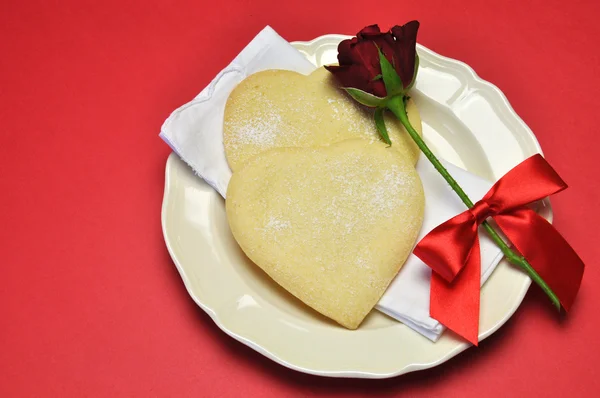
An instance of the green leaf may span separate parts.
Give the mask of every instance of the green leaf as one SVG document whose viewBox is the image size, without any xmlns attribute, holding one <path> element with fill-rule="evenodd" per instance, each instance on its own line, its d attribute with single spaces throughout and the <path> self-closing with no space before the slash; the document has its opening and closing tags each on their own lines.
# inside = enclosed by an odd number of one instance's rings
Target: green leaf
<svg viewBox="0 0 600 398">
<path fill-rule="evenodd" d="M 366 106 L 371 107 L 380 107 L 385 105 L 387 99 L 379 97 L 358 89 L 354 88 L 343 88 L 350 96 L 358 102 Z"/>
<path fill-rule="evenodd" d="M 385 124 L 384 118 L 384 114 L 385 108 L 377 108 L 374 113 L 374 117 L 376 126 L 383 140 L 390 146 L 392 145 L 391 141 L 388 134 Z"/>
<path fill-rule="evenodd" d="M 410 84 L 406 89 L 406 91 L 407 91 L 413 87 L 416 82 L 418 72 L 419 64 L 419 57 L 417 53 L 416 55 L 414 72 L 412 80 Z"/>
<path fill-rule="evenodd" d="M 379 74 L 375 76 L 372 80 L 372 81 L 376 81 L 380 79 L 382 79 L 382 74 Z"/>
<path fill-rule="evenodd" d="M 380 64 L 382 72 L 383 79 L 388 97 L 404 92 L 404 88 L 401 80 L 394 67 L 388 60 L 378 47 L 380 59 Z"/>
</svg>

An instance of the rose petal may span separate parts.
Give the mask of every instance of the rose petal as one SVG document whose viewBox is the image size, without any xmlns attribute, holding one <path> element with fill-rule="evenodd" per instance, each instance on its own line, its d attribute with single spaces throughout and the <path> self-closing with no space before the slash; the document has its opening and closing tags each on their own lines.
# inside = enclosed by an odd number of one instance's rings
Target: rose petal
<svg viewBox="0 0 600 398">
<path fill-rule="evenodd" d="M 361 31 L 357 33 L 356 37 L 360 40 L 368 39 L 372 36 L 376 36 L 380 34 L 381 34 L 380 27 L 376 24 L 372 25 L 370 25 L 363 28 Z"/>
<path fill-rule="evenodd" d="M 385 97 L 386 93 L 385 86 L 381 79 L 374 81 L 370 75 L 371 72 L 366 68 L 361 65 L 354 64 L 349 66 L 325 66 L 326 69 L 331 72 L 342 87 L 349 87 L 356 88 L 380 97 Z"/>
<path fill-rule="evenodd" d="M 352 49 L 352 45 L 358 40 L 355 38 L 351 39 L 344 40 L 338 44 L 338 61 L 340 65 L 352 65 L 352 55 L 351 57 Z"/>
<path fill-rule="evenodd" d="M 379 55 L 376 45 L 371 41 L 359 41 L 356 44 L 351 43 L 348 55 L 349 65 L 359 65 L 369 71 L 371 79 L 380 74 L 381 72 L 379 61 Z"/>
<path fill-rule="evenodd" d="M 419 21 L 411 21 L 402 26 L 395 25 L 391 30 L 396 42 L 395 45 L 395 56 L 397 60 L 394 66 L 402 81 L 404 87 L 408 87 L 412 81 L 414 76 L 414 72 L 416 53 L 416 39 L 419 26 Z"/>
</svg>

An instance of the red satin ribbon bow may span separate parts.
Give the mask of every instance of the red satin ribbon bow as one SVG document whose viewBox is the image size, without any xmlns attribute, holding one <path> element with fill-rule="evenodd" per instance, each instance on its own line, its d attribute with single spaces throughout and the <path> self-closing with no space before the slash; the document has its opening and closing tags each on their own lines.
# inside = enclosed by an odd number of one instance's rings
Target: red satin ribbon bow
<svg viewBox="0 0 600 398">
<path fill-rule="evenodd" d="M 537 154 L 523 161 L 495 183 L 486 195 L 471 208 L 435 228 L 419 242 L 413 253 L 432 269 L 430 300 L 430 316 L 474 344 L 478 345 L 479 307 L 481 271 L 478 226 L 489 217 L 493 218 L 506 237 L 557 295 L 563 308 L 568 311 L 578 291 L 584 271 L 584 264 L 572 248 L 550 223 L 530 209 L 526 205 L 566 189 L 567 185 L 541 155 Z"/>
</svg>

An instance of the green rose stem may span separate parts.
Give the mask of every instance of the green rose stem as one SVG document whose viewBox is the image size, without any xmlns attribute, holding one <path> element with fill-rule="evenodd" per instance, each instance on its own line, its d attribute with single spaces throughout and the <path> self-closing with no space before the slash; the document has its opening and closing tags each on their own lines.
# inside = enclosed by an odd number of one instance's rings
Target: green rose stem
<svg viewBox="0 0 600 398">
<path fill-rule="evenodd" d="M 467 195 L 439 161 L 410 123 L 406 111 L 403 95 L 397 95 L 392 97 L 387 101 L 386 106 L 400 121 L 416 144 L 427 158 L 460 198 L 468 208 L 473 208 L 473 203 Z M 488 222 L 484 221 L 482 224 L 490 236 L 500 248 L 505 257 L 512 263 L 522 268 L 528 275 L 548 296 L 556 308 L 560 310 L 561 306 L 558 298 L 552 290 L 532 267 L 525 258 L 514 252 L 492 227 Z"/>
</svg>

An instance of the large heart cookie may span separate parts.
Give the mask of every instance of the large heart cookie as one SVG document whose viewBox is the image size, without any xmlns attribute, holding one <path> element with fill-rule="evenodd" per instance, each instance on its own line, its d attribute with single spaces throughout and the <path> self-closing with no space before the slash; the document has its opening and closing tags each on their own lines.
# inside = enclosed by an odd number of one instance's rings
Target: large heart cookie
<svg viewBox="0 0 600 398">
<path fill-rule="evenodd" d="M 281 147 L 305 147 L 325 145 L 353 138 L 379 139 L 371 110 L 359 104 L 343 92 L 328 71 L 321 67 L 308 76 L 291 71 L 279 70 L 267 70 L 250 75 L 239 84 L 230 94 L 225 108 L 223 137 L 226 156 L 230 167 L 234 171 L 238 170 L 249 158 L 265 150 Z M 393 148 L 399 150 L 415 164 L 418 160 L 419 150 L 404 128 L 394 116 L 388 113 L 385 118 Z M 421 120 L 417 109 L 413 101 L 409 100 L 407 107 L 409 119 L 416 130 L 421 134 Z"/>
<path fill-rule="evenodd" d="M 355 329 L 376 304 L 409 255 L 422 225 L 425 199 L 420 179 L 411 161 L 377 140 L 352 139 L 322 147 L 302 148 L 279 148 L 261 153 L 247 162 L 244 167 L 234 172 L 228 186 L 226 205 L 227 218 L 233 235 L 246 255 L 275 281 L 310 307 L 350 329 Z"/>
</svg>

